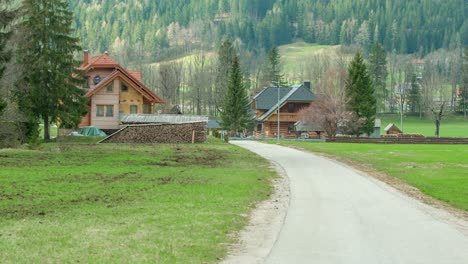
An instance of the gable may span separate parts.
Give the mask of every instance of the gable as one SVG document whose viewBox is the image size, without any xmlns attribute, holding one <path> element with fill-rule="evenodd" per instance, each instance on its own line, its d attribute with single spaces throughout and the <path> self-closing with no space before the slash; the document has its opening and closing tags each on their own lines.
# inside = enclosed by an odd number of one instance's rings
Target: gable
<svg viewBox="0 0 468 264">
<path fill-rule="evenodd" d="M 97 93 L 97 92 L 105 87 L 116 79 L 122 80 L 125 83 L 130 87 L 135 90 L 148 100 L 152 102 L 159 103 L 163 103 L 163 100 L 155 94 L 148 88 L 132 76 L 119 67 L 115 70 L 109 75 L 100 82 L 94 89 L 90 89 L 85 95 L 86 97 L 90 97 Z"/>
</svg>

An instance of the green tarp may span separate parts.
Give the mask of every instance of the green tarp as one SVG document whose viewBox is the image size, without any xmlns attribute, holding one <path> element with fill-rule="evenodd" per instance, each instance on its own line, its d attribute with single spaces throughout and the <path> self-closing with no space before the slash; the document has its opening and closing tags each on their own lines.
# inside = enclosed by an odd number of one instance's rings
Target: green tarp
<svg viewBox="0 0 468 264">
<path fill-rule="evenodd" d="M 89 127 L 84 127 L 80 129 L 78 133 L 81 135 L 86 136 L 108 136 L 103 131 L 93 126 L 87 126 Z"/>
</svg>

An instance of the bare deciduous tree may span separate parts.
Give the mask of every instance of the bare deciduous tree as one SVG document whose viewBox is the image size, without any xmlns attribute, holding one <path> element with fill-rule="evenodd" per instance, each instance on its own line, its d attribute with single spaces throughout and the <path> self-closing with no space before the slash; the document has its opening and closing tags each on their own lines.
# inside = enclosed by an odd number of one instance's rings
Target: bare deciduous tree
<svg viewBox="0 0 468 264">
<path fill-rule="evenodd" d="M 329 137 L 333 138 L 337 135 L 338 126 L 346 119 L 346 107 L 345 82 L 347 73 L 346 70 L 338 68 L 333 68 L 326 71 L 323 79 L 316 85 L 316 100 L 308 107 L 300 111 L 300 114 L 304 123 L 316 125 L 326 131 Z"/>
</svg>

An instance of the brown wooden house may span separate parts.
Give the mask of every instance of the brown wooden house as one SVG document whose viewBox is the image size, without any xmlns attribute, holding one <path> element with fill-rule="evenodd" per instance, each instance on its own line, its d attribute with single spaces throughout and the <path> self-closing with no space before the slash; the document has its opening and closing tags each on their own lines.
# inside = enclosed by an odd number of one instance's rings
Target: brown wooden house
<svg viewBox="0 0 468 264">
<path fill-rule="evenodd" d="M 84 55 L 84 61 L 79 69 L 85 72 L 83 88 L 86 92 L 85 96 L 89 98 L 89 105 L 90 109 L 88 113 L 82 120 L 80 127 L 89 126 L 94 126 L 100 129 L 109 130 L 115 130 L 120 128 L 121 121 L 121 117 L 131 114 L 153 114 L 155 105 L 164 101 L 142 83 L 141 73 L 137 71 L 130 71 L 123 68 L 106 53 L 89 59 L 87 50 Z"/>
<path fill-rule="evenodd" d="M 252 108 L 254 112 L 256 123 L 254 134 L 257 136 L 270 137 L 277 137 L 278 121 L 278 104 L 280 109 L 280 135 L 286 137 L 296 137 L 294 130 L 294 124 L 300 120 L 299 111 L 303 108 L 307 107 L 314 100 L 314 96 L 311 90 L 309 81 L 304 82 L 304 84 L 298 85 L 294 85 L 290 87 L 269 87 L 265 88 L 252 98 Z M 278 89 L 279 91 L 279 98 L 278 95 Z"/>
</svg>

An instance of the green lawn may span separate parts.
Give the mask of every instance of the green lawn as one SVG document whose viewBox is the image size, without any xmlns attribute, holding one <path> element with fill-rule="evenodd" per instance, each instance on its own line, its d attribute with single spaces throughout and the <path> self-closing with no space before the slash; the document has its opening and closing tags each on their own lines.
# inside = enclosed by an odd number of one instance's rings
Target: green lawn
<svg viewBox="0 0 468 264">
<path fill-rule="evenodd" d="M 388 144 L 356 144 L 334 143 L 290 142 L 282 142 L 283 145 L 288 145 L 297 146 L 315 152 L 324 153 L 349 159 L 364 164 L 369 164 L 372 168 L 403 180 L 409 184 L 419 189 L 423 192 L 440 200 L 444 201 L 453 206 L 464 210 L 468 210 L 468 147 L 465 145 L 422 145 Z"/>
<path fill-rule="evenodd" d="M 234 234 L 246 224 L 246 215 L 256 202 L 267 198 L 271 191 L 270 179 L 276 174 L 269 168 L 268 162 L 243 149 L 225 143 L 212 143 L 193 145 L 80 144 L 50 143 L 43 144 L 41 150 L 0 150 L 0 258 L 2 263 L 166 263 L 213 263 L 224 257 L 229 244 L 234 242 Z"/>
<path fill-rule="evenodd" d="M 462 115 L 457 115 L 449 114 L 442 119 L 440 130 L 440 137 L 468 137 L 468 120 L 465 120 Z M 431 119 L 427 118 L 420 119 L 419 117 L 413 116 L 404 116 L 403 121 L 403 129 L 404 133 L 409 133 L 422 134 L 425 136 L 434 136 L 435 128 L 435 124 Z M 399 115 L 387 115 L 380 117 L 382 122 L 381 133 L 384 134 L 384 128 L 390 123 L 394 123 L 398 127 L 400 127 L 400 119 Z"/>
</svg>

